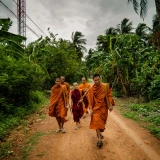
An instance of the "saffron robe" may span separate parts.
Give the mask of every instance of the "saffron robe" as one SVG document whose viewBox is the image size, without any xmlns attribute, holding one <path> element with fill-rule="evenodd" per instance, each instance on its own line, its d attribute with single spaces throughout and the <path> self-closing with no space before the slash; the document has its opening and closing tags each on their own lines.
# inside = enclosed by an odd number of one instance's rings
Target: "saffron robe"
<svg viewBox="0 0 160 160">
<path fill-rule="evenodd" d="M 85 90 L 90 88 L 90 84 L 88 83 L 83 84 L 83 82 L 80 86 L 79 84 L 79 89 L 82 89 L 84 92 Z"/>
<path fill-rule="evenodd" d="M 98 86 L 97 86 L 94 84 L 90 89 L 88 93 L 88 96 L 89 106 L 92 106 L 93 113 L 91 117 L 90 128 L 91 129 L 98 129 L 102 132 L 104 131 L 106 122 L 107 121 L 108 113 L 108 106 L 110 102 L 113 106 L 115 105 L 114 101 L 112 97 L 112 92 L 110 88 L 108 87 L 107 91 L 106 89 L 105 91 L 105 87 L 107 87 L 107 84 L 102 84 L 102 83 Z"/>
<path fill-rule="evenodd" d="M 61 85 L 64 86 L 65 84 L 67 91 L 69 97 L 70 91 L 70 87 L 69 83 L 65 82 L 61 82 Z"/>
<path fill-rule="evenodd" d="M 90 88 L 90 84 L 88 83 L 83 84 L 83 82 L 80 86 L 79 84 L 79 89 L 82 89 L 84 92 Z M 85 108 L 83 108 L 84 113 L 86 113 L 88 108 L 89 108 L 88 103 L 88 98 L 87 100 L 86 98 L 85 104 Z M 86 97 L 87 98 L 87 94 Z"/>
<path fill-rule="evenodd" d="M 48 112 L 49 116 L 58 118 L 59 117 L 65 120 L 66 115 L 67 113 L 66 104 L 68 104 L 68 97 L 67 90 L 64 88 L 66 87 L 64 87 L 60 85 L 60 86 L 55 85 L 52 87 L 52 91 L 50 99 L 49 114 Z"/>
<path fill-rule="evenodd" d="M 73 103 L 72 110 L 74 122 L 79 122 L 81 117 L 83 116 L 83 108 L 82 103 L 77 104 L 79 103 L 78 102 L 81 98 L 84 93 L 83 91 L 78 89 L 74 89 L 71 93 L 71 98 Z"/>
</svg>

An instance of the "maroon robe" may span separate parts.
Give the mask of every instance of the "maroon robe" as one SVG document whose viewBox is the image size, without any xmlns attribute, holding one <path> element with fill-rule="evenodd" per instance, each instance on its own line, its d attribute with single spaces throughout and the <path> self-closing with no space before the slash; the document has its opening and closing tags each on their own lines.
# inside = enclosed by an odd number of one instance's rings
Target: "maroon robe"
<svg viewBox="0 0 160 160">
<path fill-rule="evenodd" d="M 71 96 L 73 104 L 73 106 L 72 110 L 74 122 L 79 122 L 81 117 L 83 116 L 83 108 L 82 103 L 80 103 L 78 104 L 78 102 L 80 99 L 81 98 L 80 91 L 79 89 L 76 89 L 71 92 Z M 82 96 L 84 94 L 83 90 L 82 92 Z M 77 107 L 77 103 L 78 105 Z"/>
</svg>

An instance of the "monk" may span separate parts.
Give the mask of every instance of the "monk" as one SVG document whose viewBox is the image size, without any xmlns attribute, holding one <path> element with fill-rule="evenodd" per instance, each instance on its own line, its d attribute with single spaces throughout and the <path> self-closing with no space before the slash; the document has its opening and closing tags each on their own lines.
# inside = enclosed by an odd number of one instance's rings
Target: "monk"
<svg viewBox="0 0 160 160">
<path fill-rule="evenodd" d="M 74 88 L 72 92 L 71 93 L 71 105 L 73 116 L 74 122 L 76 122 L 76 128 L 75 126 L 76 131 L 78 128 L 79 123 L 80 125 L 80 120 L 83 115 L 83 99 L 84 91 L 79 89 L 78 88 L 78 83 L 76 82 L 74 82 L 73 85 Z"/>
<path fill-rule="evenodd" d="M 79 89 L 81 89 L 85 92 L 84 93 L 88 92 L 89 88 L 90 88 L 90 84 L 86 82 L 86 78 L 83 77 L 82 79 L 82 83 L 83 84 L 79 85 Z M 85 107 L 83 109 L 83 113 L 84 111 L 82 119 L 83 118 L 85 118 L 86 114 L 87 112 L 88 114 L 88 108 L 89 108 L 88 104 L 88 100 L 86 100 Z M 86 96 L 87 98 L 87 93 Z"/>
<path fill-rule="evenodd" d="M 70 87 L 69 83 L 65 82 L 65 77 L 63 76 L 60 77 L 61 83 L 61 85 L 65 85 L 66 86 L 68 95 L 70 94 Z"/>
<path fill-rule="evenodd" d="M 91 117 L 90 128 L 91 129 L 97 130 L 96 131 L 98 139 L 97 146 L 100 147 L 103 145 L 102 141 L 103 137 L 104 136 L 100 133 L 104 131 L 106 122 L 107 120 L 108 114 L 108 110 L 111 112 L 113 110 L 113 106 L 115 105 L 114 101 L 112 97 L 112 92 L 108 84 L 101 83 L 100 75 L 98 74 L 96 74 L 93 76 L 94 84 L 90 89 L 88 93 L 88 98 L 90 110 Z"/>
<path fill-rule="evenodd" d="M 65 77 L 63 76 L 60 77 L 61 83 L 62 86 L 66 86 L 68 96 L 68 100 L 69 102 L 70 92 L 70 87 L 69 83 L 65 82 Z M 70 108 L 70 104 L 68 107 Z M 68 109 L 67 107 L 67 111 L 68 113 Z"/>
<path fill-rule="evenodd" d="M 49 116 L 54 117 L 56 117 L 57 123 L 58 121 L 59 129 L 55 132 L 60 132 L 60 130 L 63 134 L 64 133 L 66 132 L 64 128 L 64 122 L 66 121 L 65 119 L 67 111 L 68 103 L 68 96 L 67 92 L 66 87 L 61 85 L 61 83 L 60 78 L 56 78 L 55 83 L 55 84 L 52 88 L 52 90 L 50 100 L 49 112 Z"/>
</svg>

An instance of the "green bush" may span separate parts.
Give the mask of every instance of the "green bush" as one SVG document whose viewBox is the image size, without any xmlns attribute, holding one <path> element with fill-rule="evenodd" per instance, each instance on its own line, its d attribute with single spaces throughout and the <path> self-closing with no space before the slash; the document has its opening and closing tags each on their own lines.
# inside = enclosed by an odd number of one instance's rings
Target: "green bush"
<svg viewBox="0 0 160 160">
<path fill-rule="evenodd" d="M 153 101 L 148 103 L 140 104 L 136 104 L 134 103 L 130 104 L 128 109 L 124 114 L 125 117 L 130 118 L 136 121 L 145 122 L 146 122 L 147 126 L 147 127 L 150 131 L 150 132 L 158 137 L 160 137 L 160 113 L 158 111 L 160 108 L 160 99 L 155 100 L 157 101 Z"/>
<path fill-rule="evenodd" d="M 24 59 L 20 59 L 18 60 L 13 58 L 13 57 L 1 55 L 0 66 L 0 91 L 1 89 L 0 96 L 0 111 L 6 114 L 13 114 L 14 110 L 19 106 L 26 104 L 30 98 L 29 96 L 31 91 L 33 90 L 33 91 L 37 89 L 43 83 L 43 79 L 40 77 L 44 75 L 44 74 L 42 70 L 36 65 Z"/>
<path fill-rule="evenodd" d="M 151 86 L 149 88 L 149 92 L 148 93 L 150 101 L 151 100 L 155 100 L 159 98 L 160 98 L 160 75 L 156 75 L 151 83 Z"/>
<path fill-rule="evenodd" d="M 37 91 L 32 91 L 29 96 L 31 97 L 27 103 L 23 106 L 16 107 L 12 106 L 15 108 L 12 113 L 13 114 L 0 114 L 0 140 L 4 138 L 7 133 L 14 127 L 20 124 L 21 123 L 23 123 L 23 120 L 24 116 L 25 116 L 32 113 L 36 111 L 40 108 L 45 104 L 47 100 L 46 96 L 43 92 Z"/>
<path fill-rule="evenodd" d="M 149 129 L 151 133 L 155 135 L 159 138 L 160 138 L 160 128 L 157 128 L 157 127 L 153 125 L 154 126 L 150 126 Z"/>
<path fill-rule="evenodd" d="M 123 96 L 121 92 L 119 91 L 112 91 L 112 95 L 115 97 L 122 97 Z"/>
</svg>

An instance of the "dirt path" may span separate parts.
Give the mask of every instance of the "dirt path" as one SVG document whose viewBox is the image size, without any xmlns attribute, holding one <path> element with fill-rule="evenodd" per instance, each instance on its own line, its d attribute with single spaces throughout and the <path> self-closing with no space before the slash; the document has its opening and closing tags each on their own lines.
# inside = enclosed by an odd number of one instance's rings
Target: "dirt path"
<svg viewBox="0 0 160 160">
<path fill-rule="evenodd" d="M 33 149 L 30 151 L 26 151 L 31 154 L 25 159 L 36 160 L 160 160 L 160 141 L 155 138 L 149 132 L 142 128 L 136 123 L 129 119 L 122 117 L 116 107 L 113 112 L 109 114 L 108 120 L 104 134 L 104 141 L 103 139 L 104 146 L 99 150 L 96 145 L 97 141 L 97 138 L 94 130 L 89 130 L 90 117 L 89 115 L 84 119 L 81 120 L 81 124 L 79 129 L 77 130 L 74 129 L 75 125 L 72 119 L 71 113 L 69 111 L 68 117 L 68 121 L 65 125 L 66 133 L 57 133 L 53 132 L 58 128 L 57 123 L 55 119 L 48 116 L 42 120 L 36 120 L 31 126 L 30 131 L 30 136 L 35 133 L 53 133 L 51 134 L 45 134 L 39 137 L 38 143 L 33 145 Z M 22 141 L 18 146 L 23 146 L 24 143 L 23 134 L 15 133 L 14 143 Z M 13 157 L 7 158 L 10 160 L 22 160 L 22 154 L 19 154 L 16 150 L 14 151 L 15 155 L 13 159 Z M 47 116 L 48 108 L 49 107 L 45 107 L 43 111 Z"/>
<path fill-rule="evenodd" d="M 26 159 L 37 160 L 160 160 L 160 142 L 137 124 L 131 120 L 122 117 L 116 108 L 112 113 L 109 114 L 109 117 L 104 135 L 104 146 L 99 150 L 96 145 L 97 139 L 95 136 L 95 131 L 89 129 L 90 116 L 89 115 L 84 119 L 82 121 L 80 128 L 77 130 L 74 129 L 75 125 L 72 119 L 71 113 L 69 111 L 68 117 L 68 121 L 65 125 L 66 133 L 58 133 L 41 136 L 39 141 L 34 147 L 34 149 L 30 152 L 30 156 Z M 47 116 L 47 118 L 41 121 L 34 123 L 31 129 L 31 133 L 38 132 L 49 132 L 54 131 L 58 128 L 55 118 L 50 118 L 52 117 Z M 46 114 L 48 111 L 48 107 L 45 110 Z M 13 159 L 22 159 L 19 157 L 15 158 Z"/>
</svg>

